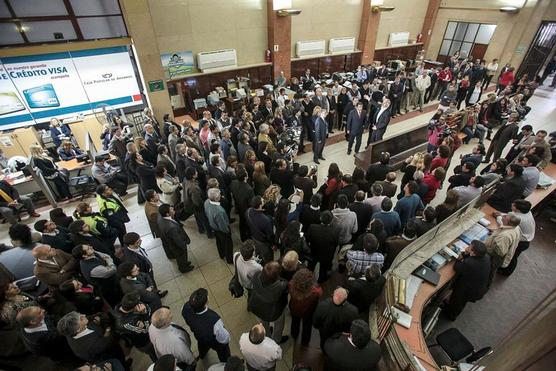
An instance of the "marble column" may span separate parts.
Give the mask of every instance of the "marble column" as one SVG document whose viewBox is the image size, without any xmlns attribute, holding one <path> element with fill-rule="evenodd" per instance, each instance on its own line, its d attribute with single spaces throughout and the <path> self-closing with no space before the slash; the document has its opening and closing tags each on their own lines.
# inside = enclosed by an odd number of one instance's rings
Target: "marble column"
<svg viewBox="0 0 556 371">
<path fill-rule="evenodd" d="M 358 41 L 358 49 L 361 50 L 361 64 L 371 64 L 374 59 L 374 52 L 376 44 L 378 29 L 380 21 L 380 11 L 376 13 L 373 13 L 369 2 L 365 2 L 364 6 L 362 7 L 362 11 L 360 29 Z"/>
<path fill-rule="evenodd" d="M 268 34 L 268 48 L 272 54 L 272 59 L 273 77 L 276 79 L 279 75 L 282 70 L 288 80 L 291 75 L 291 29 L 292 25 L 291 16 L 278 16 L 277 11 L 273 10 L 273 0 L 267 0 Z M 274 49 L 276 45 L 277 50 Z"/>
</svg>

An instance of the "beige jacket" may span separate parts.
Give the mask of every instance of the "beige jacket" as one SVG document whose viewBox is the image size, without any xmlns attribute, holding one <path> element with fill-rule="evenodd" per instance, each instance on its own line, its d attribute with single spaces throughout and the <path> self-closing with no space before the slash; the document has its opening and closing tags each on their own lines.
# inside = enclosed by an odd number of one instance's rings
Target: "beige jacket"
<svg viewBox="0 0 556 371">
<path fill-rule="evenodd" d="M 513 256 L 521 237 L 521 233 L 518 227 L 504 226 L 496 230 L 489 236 L 485 242 L 488 254 L 492 256 L 497 256 L 501 258 L 502 262 L 501 267 L 504 268 L 508 266 Z"/>
</svg>

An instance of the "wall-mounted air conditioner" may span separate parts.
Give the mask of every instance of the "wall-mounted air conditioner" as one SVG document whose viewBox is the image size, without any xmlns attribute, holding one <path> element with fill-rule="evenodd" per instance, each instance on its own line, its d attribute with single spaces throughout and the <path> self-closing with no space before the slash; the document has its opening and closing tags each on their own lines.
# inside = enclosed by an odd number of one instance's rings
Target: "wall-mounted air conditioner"
<svg viewBox="0 0 556 371">
<path fill-rule="evenodd" d="M 311 41 L 298 41 L 296 44 L 296 56 L 299 58 L 304 57 L 317 56 L 321 56 L 325 54 L 325 40 L 315 40 Z"/>
<path fill-rule="evenodd" d="M 406 45 L 409 43 L 409 39 L 410 33 L 408 32 L 393 32 L 395 33 L 390 33 L 389 37 L 388 46 L 401 46 Z"/>
<path fill-rule="evenodd" d="M 341 38 L 333 38 L 329 40 L 329 47 L 328 49 L 330 54 L 340 53 L 344 53 L 353 52 L 355 49 L 355 37 L 343 37 Z"/>
<path fill-rule="evenodd" d="M 207 52 L 202 52 L 198 54 L 198 68 L 203 72 L 205 72 L 217 69 L 232 68 L 237 67 L 237 57 L 235 49 L 226 49 L 222 50 Z"/>
</svg>

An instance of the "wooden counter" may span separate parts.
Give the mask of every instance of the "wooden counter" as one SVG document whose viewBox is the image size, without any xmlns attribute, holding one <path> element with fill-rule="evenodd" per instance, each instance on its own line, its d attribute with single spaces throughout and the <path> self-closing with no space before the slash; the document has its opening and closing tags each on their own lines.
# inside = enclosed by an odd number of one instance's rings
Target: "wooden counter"
<svg viewBox="0 0 556 371">
<path fill-rule="evenodd" d="M 439 270 L 440 276 L 440 281 L 436 287 L 427 282 L 423 281 L 415 297 L 409 313 L 412 317 L 411 327 L 408 329 L 396 323 L 393 324 L 393 329 L 400 342 L 405 344 L 407 350 L 412 353 L 426 370 L 440 370 L 428 349 L 424 335 L 422 321 L 423 312 L 433 297 L 453 279 L 455 275 L 455 271 L 453 270 L 454 260 L 452 260 Z M 556 189 L 556 183 L 546 189 L 536 189 L 527 199 L 534 207 L 538 205 Z M 492 214 L 496 210 L 486 203 L 479 209 L 490 222 L 489 229 L 494 229 L 498 228 L 496 221 Z M 544 171 L 549 176 L 556 179 L 556 165 L 551 163 Z"/>
</svg>

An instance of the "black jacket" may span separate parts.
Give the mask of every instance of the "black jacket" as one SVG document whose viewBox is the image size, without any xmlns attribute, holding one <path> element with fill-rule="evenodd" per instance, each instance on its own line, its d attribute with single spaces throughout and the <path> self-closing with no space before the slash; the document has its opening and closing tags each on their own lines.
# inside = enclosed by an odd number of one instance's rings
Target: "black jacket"
<svg viewBox="0 0 556 371">
<path fill-rule="evenodd" d="M 519 177 L 513 177 L 498 185 L 498 186 L 494 194 L 488 199 L 487 203 L 494 208 L 499 211 L 505 213 L 511 211 L 511 206 L 512 202 L 518 199 L 522 198 L 522 196 L 526 186 L 525 182 L 521 176 Z"/>
<path fill-rule="evenodd" d="M 138 266 L 141 272 L 146 273 L 152 276 L 153 275 L 152 268 L 152 264 L 148 258 L 142 255 L 139 251 L 135 252 L 126 247 L 122 248 L 123 257 L 122 260 L 124 262 L 129 262 L 134 264 Z"/>
<path fill-rule="evenodd" d="M 239 214 L 240 212 L 244 218 L 245 213 L 249 207 L 251 198 L 254 197 L 254 191 L 252 187 L 248 184 L 239 180 L 235 179 L 231 182 L 230 188 L 234 201 L 237 210 Z"/>
<path fill-rule="evenodd" d="M 357 217 L 358 229 L 355 235 L 356 236 L 363 234 L 366 230 L 371 220 L 372 216 L 372 207 L 368 204 L 361 202 L 354 202 L 350 204 L 349 209 L 355 213 Z"/>
<path fill-rule="evenodd" d="M 324 371 L 343 371 L 347 370 L 354 371 L 371 371 L 376 370 L 379 361 L 381 357 L 380 345 L 372 340 L 362 349 L 356 348 L 349 340 L 347 335 L 340 334 L 336 334 L 326 341 L 324 348 L 326 359 L 324 366 Z"/>
<path fill-rule="evenodd" d="M 173 252 L 174 256 L 178 256 L 183 255 L 183 251 L 187 249 L 187 246 L 191 241 L 189 237 L 183 228 L 181 224 L 174 220 L 170 220 L 163 218 L 159 218 L 159 227 L 162 234 L 162 238 L 169 251 Z"/>
<path fill-rule="evenodd" d="M 456 277 L 453 286 L 453 295 L 457 295 L 467 301 L 475 301 L 480 299 L 485 295 L 488 290 L 488 281 L 491 267 L 489 254 L 485 254 L 483 257 L 473 256 L 468 256 L 461 260 L 457 260 L 454 265 L 454 269 L 456 273 Z"/>
<path fill-rule="evenodd" d="M 62 227 L 58 227 L 58 232 L 55 236 L 44 234 L 42 234 L 41 241 L 43 243 L 56 248 L 64 251 L 71 254 L 73 247 L 75 246 L 71 238 L 70 233 L 66 229 Z"/>
<path fill-rule="evenodd" d="M 376 181 L 381 181 L 385 180 L 388 172 L 392 171 L 392 166 L 386 164 L 378 163 L 374 163 L 376 164 L 371 164 L 368 168 L 366 173 L 365 178 L 371 185 Z"/>
<path fill-rule="evenodd" d="M 118 306 L 115 311 L 116 328 L 119 335 L 130 341 L 133 346 L 140 348 L 147 346 L 150 342 L 148 331 L 150 324 L 150 317 L 151 311 L 148 305 L 145 313 L 138 313 L 134 312 L 126 313 L 121 310 L 120 306 Z"/>
<path fill-rule="evenodd" d="M 55 324 L 50 318 L 46 317 L 45 319 L 45 323 L 47 327 L 47 331 L 27 332 L 22 328 L 20 328 L 20 336 L 27 350 L 34 354 L 44 356 L 56 360 L 58 360 L 68 356 L 68 352 L 71 352 L 65 337 L 61 336 L 57 331 Z"/>
<path fill-rule="evenodd" d="M 276 320 L 282 313 L 287 304 L 288 292 L 287 281 L 280 278 L 275 282 L 270 284 L 263 283 L 261 279 L 261 272 L 258 272 L 253 278 L 254 287 L 249 296 L 248 302 L 250 310 L 260 319 L 271 322 Z"/>
<path fill-rule="evenodd" d="M 299 220 L 303 227 L 302 230 L 306 234 L 311 225 L 316 224 L 321 224 L 320 217 L 321 213 L 320 209 L 316 210 L 312 209 L 310 205 L 304 203 L 301 210 Z"/>
<path fill-rule="evenodd" d="M 312 196 L 313 196 L 313 189 L 316 188 L 317 184 L 316 180 L 316 176 L 311 177 L 313 178 L 296 176 L 294 179 L 294 183 L 295 187 L 303 191 L 303 203 L 309 204 Z"/>
<path fill-rule="evenodd" d="M 293 182 L 294 174 L 290 169 L 286 168 L 285 170 L 281 170 L 277 168 L 273 168 L 270 173 L 270 179 L 273 184 L 278 184 L 281 188 L 281 193 L 282 197 L 286 198 L 293 194 L 294 190 Z"/>
<path fill-rule="evenodd" d="M 353 136 L 361 135 L 367 126 L 367 119 L 366 121 L 367 113 L 365 110 L 362 110 L 361 114 L 359 115 L 356 109 L 355 109 L 350 112 L 348 116 L 346 126 L 347 124 L 347 131 Z"/>
<path fill-rule="evenodd" d="M 319 224 L 313 224 L 308 229 L 306 239 L 309 245 L 312 254 L 315 259 L 320 262 L 332 262 L 338 243 L 339 236 L 336 230 L 329 225 Z"/>
<path fill-rule="evenodd" d="M 370 282 L 363 278 L 350 280 L 347 281 L 346 288 L 349 292 L 348 297 L 349 302 L 357 307 L 360 313 L 366 312 L 374 301 L 379 297 L 386 282 L 384 276 L 380 276 L 376 281 Z"/>
<path fill-rule="evenodd" d="M 71 336 L 67 336 L 66 338 L 71 349 L 76 356 L 88 362 L 97 362 L 112 358 L 121 358 L 121 350 L 114 337 L 110 336 L 106 337 L 104 335 L 104 330 L 90 321 L 87 327 L 94 332 L 76 339 Z"/>
<path fill-rule="evenodd" d="M 159 193 L 162 193 L 158 187 L 156 179 L 156 172 L 155 168 L 150 164 L 146 164 L 148 163 L 142 164 L 136 163 L 135 172 L 139 180 L 140 187 L 143 192 L 145 192 L 151 188 Z"/>
<path fill-rule="evenodd" d="M 471 178 L 475 176 L 475 172 L 460 172 L 460 173 L 450 176 L 448 180 L 450 184 L 451 185 L 447 188 L 450 189 L 460 186 L 468 186 L 470 183 Z"/>
<path fill-rule="evenodd" d="M 349 332 L 352 321 L 358 318 L 358 311 L 355 306 L 346 301 L 340 305 L 336 305 L 330 297 L 320 302 L 317 306 L 313 316 L 313 326 L 319 330 L 321 342 L 321 349 L 326 341 L 326 340 L 336 333 Z"/>
<path fill-rule="evenodd" d="M 133 292 L 137 292 L 140 296 L 140 301 L 144 303 L 149 305 L 153 310 L 160 308 L 162 304 L 159 296 L 155 289 L 155 285 L 153 280 L 150 275 L 140 272 L 134 281 L 123 277 L 120 280 L 120 286 L 124 295 Z M 150 291 L 146 289 L 153 287 Z"/>
</svg>

